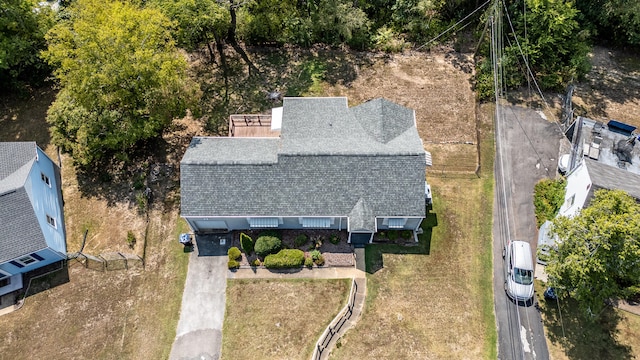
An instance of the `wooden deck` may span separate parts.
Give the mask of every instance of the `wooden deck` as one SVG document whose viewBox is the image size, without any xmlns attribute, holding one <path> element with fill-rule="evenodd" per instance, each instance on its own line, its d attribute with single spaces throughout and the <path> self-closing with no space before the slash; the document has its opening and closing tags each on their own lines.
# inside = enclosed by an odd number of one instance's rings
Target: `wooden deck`
<svg viewBox="0 0 640 360">
<path fill-rule="evenodd" d="M 231 115 L 229 122 L 229 137 L 277 137 L 281 134 L 279 130 L 271 130 L 271 115 L 263 115 L 252 114 L 248 115 Z"/>
</svg>

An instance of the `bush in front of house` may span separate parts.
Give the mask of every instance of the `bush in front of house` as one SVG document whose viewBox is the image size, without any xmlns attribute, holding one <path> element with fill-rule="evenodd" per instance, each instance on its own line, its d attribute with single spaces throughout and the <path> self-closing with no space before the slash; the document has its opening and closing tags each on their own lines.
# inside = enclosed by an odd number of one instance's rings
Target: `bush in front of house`
<svg viewBox="0 0 640 360">
<path fill-rule="evenodd" d="M 248 255 L 250 255 L 254 250 L 254 246 L 253 239 L 248 235 L 244 233 L 240 233 L 240 244 L 243 251 Z"/>
<path fill-rule="evenodd" d="M 264 262 L 264 266 L 268 268 L 296 268 L 301 267 L 304 263 L 305 259 L 304 252 L 298 249 L 284 249 L 275 254 L 271 254 L 266 256 Z"/>
<path fill-rule="evenodd" d="M 304 266 L 310 268 L 312 268 L 314 263 L 313 259 L 310 257 L 305 257 L 304 262 Z"/>
<path fill-rule="evenodd" d="M 320 252 L 319 250 L 314 250 L 310 253 L 312 261 L 317 265 L 320 266 L 324 265 L 325 261 L 324 257 L 323 256 Z"/>
<path fill-rule="evenodd" d="M 389 230 L 388 233 L 388 238 L 390 241 L 394 241 L 398 239 L 399 233 L 397 230 Z"/>
<path fill-rule="evenodd" d="M 228 253 L 229 260 L 236 260 L 240 258 L 241 256 L 241 252 L 236 246 L 229 248 Z"/>
<path fill-rule="evenodd" d="M 336 245 L 340 242 L 340 238 L 339 235 L 334 233 L 335 234 L 331 234 L 329 238 L 330 243 Z"/>
<path fill-rule="evenodd" d="M 260 259 L 257 258 L 252 261 L 251 261 L 250 265 L 254 267 L 260 266 L 262 265 L 262 261 L 261 263 Z"/>
<path fill-rule="evenodd" d="M 276 237 L 270 236 L 260 236 L 256 241 L 254 246 L 254 250 L 256 254 L 263 257 L 278 252 L 282 247 L 282 243 L 280 239 Z"/>
<path fill-rule="evenodd" d="M 294 244 L 296 247 L 300 247 L 304 245 L 309 241 L 309 237 L 305 234 L 298 234 L 294 240 Z"/>
<path fill-rule="evenodd" d="M 402 230 L 401 233 L 401 237 L 404 239 L 411 239 L 412 237 L 412 232 L 409 230 Z"/>
<path fill-rule="evenodd" d="M 235 260 L 229 259 L 228 262 L 228 268 L 232 270 L 234 269 L 238 269 L 240 267 L 240 263 L 239 262 Z"/>
<path fill-rule="evenodd" d="M 280 231 L 279 230 L 271 229 L 269 230 L 263 230 L 263 231 L 259 233 L 258 238 L 261 237 L 265 236 L 274 237 L 279 239 L 282 240 L 282 236 Z"/>
</svg>

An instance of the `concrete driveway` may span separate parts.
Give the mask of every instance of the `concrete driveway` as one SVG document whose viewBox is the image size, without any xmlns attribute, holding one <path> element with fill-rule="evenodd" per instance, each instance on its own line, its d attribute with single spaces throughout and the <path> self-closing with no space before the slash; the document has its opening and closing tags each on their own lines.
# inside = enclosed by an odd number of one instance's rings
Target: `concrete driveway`
<svg viewBox="0 0 640 360">
<path fill-rule="evenodd" d="M 175 339 L 170 355 L 170 360 L 208 360 L 220 358 L 221 341 L 222 337 L 221 333 L 224 317 L 227 274 L 227 253 L 230 241 L 230 235 L 207 235 L 196 237 L 196 248 L 190 255 L 188 270 L 182 301 L 180 316 Z M 226 241 L 221 245 L 221 239 Z"/>
</svg>

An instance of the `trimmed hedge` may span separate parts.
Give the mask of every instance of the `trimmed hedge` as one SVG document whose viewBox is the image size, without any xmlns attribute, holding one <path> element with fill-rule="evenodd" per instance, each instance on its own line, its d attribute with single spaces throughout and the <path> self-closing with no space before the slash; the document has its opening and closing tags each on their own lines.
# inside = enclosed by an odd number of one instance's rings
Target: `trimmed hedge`
<svg viewBox="0 0 640 360">
<path fill-rule="evenodd" d="M 254 250 L 256 254 L 263 257 L 272 254 L 277 253 L 282 247 L 282 243 L 280 239 L 276 237 L 270 236 L 260 236 L 255 243 Z"/>
<path fill-rule="evenodd" d="M 233 270 L 234 269 L 238 269 L 240 267 L 240 263 L 238 261 L 230 259 L 229 261 L 228 259 L 228 268 Z"/>
<path fill-rule="evenodd" d="M 236 260 L 240 258 L 241 256 L 241 252 L 236 246 L 229 248 L 228 252 L 228 256 L 230 260 Z"/>
<path fill-rule="evenodd" d="M 252 238 L 246 234 L 241 232 L 240 237 L 240 242 L 242 250 L 248 255 L 250 255 L 254 250 L 254 243 Z"/>
<path fill-rule="evenodd" d="M 264 266 L 268 268 L 297 268 L 302 266 L 305 261 L 304 252 L 300 250 L 296 249 L 284 249 L 275 254 L 267 255 L 264 261 Z"/>
</svg>

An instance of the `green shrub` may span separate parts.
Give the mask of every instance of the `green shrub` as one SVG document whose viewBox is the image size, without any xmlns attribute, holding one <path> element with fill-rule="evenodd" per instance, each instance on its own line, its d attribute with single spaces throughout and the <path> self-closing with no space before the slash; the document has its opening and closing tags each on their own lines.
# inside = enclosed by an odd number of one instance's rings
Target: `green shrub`
<svg viewBox="0 0 640 360">
<path fill-rule="evenodd" d="M 280 240 L 282 240 L 281 232 L 278 230 L 270 229 L 272 230 L 265 230 L 260 233 L 258 237 L 268 236 L 269 237 L 274 237 Z"/>
<path fill-rule="evenodd" d="M 241 233 L 240 236 L 240 242 L 242 250 L 248 255 L 250 255 L 254 250 L 254 246 L 253 239 L 245 233 Z"/>
<path fill-rule="evenodd" d="M 534 188 L 534 200 L 535 214 L 538 227 L 547 220 L 552 220 L 557 214 L 564 201 L 566 180 L 562 179 L 558 180 L 547 179 L 543 179 L 536 184 Z"/>
<path fill-rule="evenodd" d="M 307 268 L 312 268 L 314 263 L 313 259 L 310 257 L 306 257 L 304 261 L 304 266 L 309 267 Z"/>
<path fill-rule="evenodd" d="M 336 234 L 331 234 L 329 238 L 330 243 L 337 245 L 340 241 L 340 237 Z"/>
<path fill-rule="evenodd" d="M 256 254 L 263 257 L 277 252 L 282 248 L 282 243 L 280 239 L 276 237 L 270 236 L 259 236 L 255 243 L 254 250 Z"/>
<path fill-rule="evenodd" d="M 300 247 L 304 245 L 309 241 L 309 237 L 305 234 L 300 234 L 294 239 L 294 243 L 296 247 Z"/>
<path fill-rule="evenodd" d="M 231 269 L 238 269 L 240 267 L 240 263 L 239 262 L 235 260 L 229 259 L 228 262 L 228 268 Z"/>
<path fill-rule="evenodd" d="M 313 262 L 318 266 L 323 266 L 325 264 L 325 260 L 323 255 L 321 255 Z"/>
<path fill-rule="evenodd" d="M 392 230 L 388 231 L 388 238 L 390 241 L 394 241 L 398 239 L 399 233 L 399 232 L 395 230 L 391 231 Z"/>
<path fill-rule="evenodd" d="M 135 236 L 131 230 L 130 229 L 127 233 L 127 242 L 130 248 L 134 248 L 135 244 L 136 244 L 136 240 Z"/>
<path fill-rule="evenodd" d="M 400 236 L 404 239 L 411 239 L 412 237 L 412 232 L 409 230 L 402 230 Z"/>
<path fill-rule="evenodd" d="M 252 261 L 251 262 L 251 266 L 258 267 L 256 266 L 261 266 L 262 264 L 260 260 L 260 259 L 257 258 Z"/>
<path fill-rule="evenodd" d="M 241 256 L 241 252 L 236 246 L 229 248 L 228 252 L 228 256 L 230 260 L 236 260 L 240 258 Z"/>
<path fill-rule="evenodd" d="M 294 268 L 301 267 L 305 261 L 304 252 L 300 250 L 296 249 L 285 249 L 280 251 L 276 254 L 271 254 L 266 256 L 264 262 L 265 267 L 270 268 Z"/>
<path fill-rule="evenodd" d="M 310 253 L 312 260 L 316 261 L 314 260 L 317 260 L 321 255 L 321 254 L 319 250 L 314 250 Z"/>
</svg>

